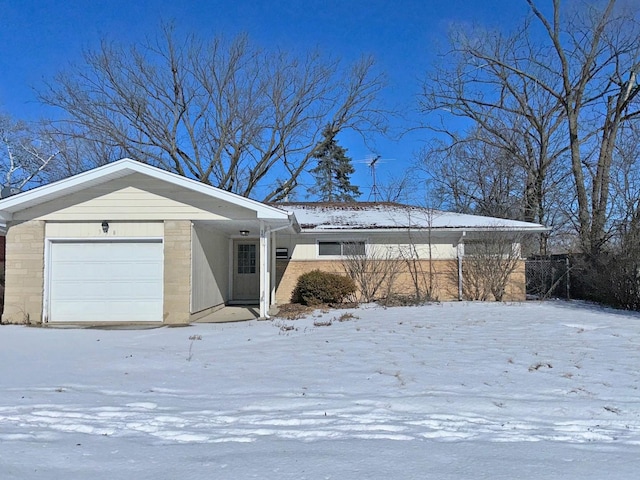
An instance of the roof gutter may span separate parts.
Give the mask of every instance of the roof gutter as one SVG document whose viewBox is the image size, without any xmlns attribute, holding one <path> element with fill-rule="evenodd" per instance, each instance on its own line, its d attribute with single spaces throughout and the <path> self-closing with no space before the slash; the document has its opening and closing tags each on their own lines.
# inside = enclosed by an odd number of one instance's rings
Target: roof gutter
<svg viewBox="0 0 640 480">
<path fill-rule="evenodd" d="M 381 233 L 387 233 L 406 232 L 408 228 L 413 231 L 429 231 L 432 233 L 452 233 L 459 232 L 463 234 L 474 232 L 510 232 L 529 233 L 533 234 L 538 233 L 543 233 L 551 230 L 551 228 L 542 226 L 538 227 L 523 228 L 513 227 L 440 227 L 422 228 L 414 226 L 410 227 L 369 228 L 332 228 L 328 229 L 306 228 L 301 228 L 300 233 L 305 234 L 335 234 L 348 233 L 350 234 L 368 232 Z"/>
</svg>

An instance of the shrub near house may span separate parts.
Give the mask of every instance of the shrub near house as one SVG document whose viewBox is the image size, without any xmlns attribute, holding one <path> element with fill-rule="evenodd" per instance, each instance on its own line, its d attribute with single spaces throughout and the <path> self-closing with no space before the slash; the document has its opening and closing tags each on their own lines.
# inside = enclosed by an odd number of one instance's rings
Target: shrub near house
<svg viewBox="0 0 640 480">
<path fill-rule="evenodd" d="M 292 302 L 307 305 L 316 305 L 323 304 L 340 303 L 350 295 L 354 294 L 356 290 L 355 284 L 351 278 L 331 273 L 321 271 L 317 269 L 301 275 L 298 279 L 296 286 L 292 295 Z"/>
</svg>

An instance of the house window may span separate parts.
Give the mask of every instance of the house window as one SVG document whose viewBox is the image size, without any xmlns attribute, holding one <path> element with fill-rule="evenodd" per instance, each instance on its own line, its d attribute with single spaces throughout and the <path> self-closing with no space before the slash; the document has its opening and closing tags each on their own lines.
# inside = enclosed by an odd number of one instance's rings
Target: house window
<svg viewBox="0 0 640 480">
<path fill-rule="evenodd" d="M 319 248 L 319 256 L 337 256 L 341 255 L 342 249 L 340 242 L 319 242 L 318 246 Z"/>
<path fill-rule="evenodd" d="M 365 255 L 365 241 L 343 242 L 332 242 L 320 241 L 318 244 L 318 252 L 319 256 L 354 256 L 356 255 L 361 256 Z"/>
<path fill-rule="evenodd" d="M 237 273 L 240 274 L 256 274 L 256 244 L 238 244 Z"/>
</svg>

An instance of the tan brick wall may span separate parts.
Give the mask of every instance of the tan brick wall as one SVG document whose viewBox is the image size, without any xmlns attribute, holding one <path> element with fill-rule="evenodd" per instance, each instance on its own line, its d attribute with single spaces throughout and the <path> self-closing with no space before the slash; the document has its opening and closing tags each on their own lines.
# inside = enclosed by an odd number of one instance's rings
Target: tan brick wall
<svg viewBox="0 0 640 480">
<path fill-rule="evenodd" d="M 8 227 L 6 242 L 5 285 L 4 311 L 2 317 L 3 323 L 15 323 L 19 324 L 28 323 L 42 323 L 44 281 L 44 221 L 35 220 Z"/>
<path fill-rule="evenodd" d="M 505 296 L 504 301 L 526 301 L 526 286 L 525 265 L 525 261 L 521 260 L 516 270 L 511 274 L 510 281 Z"/>
<path fill-rule="evenodd" d="M 418 288 L 424 296 L 425 292 L 430 291 L 432 300 L 445 301 L 458 300 L 457 265 L 457 260 L 434 260 L 430 263 L 427 259 L 414 262 L 410 270 L 406 264 L 395 280 L 393 293 L 410 296 L 415 296 Z"/>
<path fill-rule="evenodd" d="M 418 276 L 422 292 L 430 283 L 434 299 L 441 301 L 458 300 L 457 260 L 433 260 L 431 272 L 428 259 L 417 262 L 413 269 L 423 273 Z M 298 278 L 302 274 L 315 269 L 345 275 L 341 260 L 322 260 L 296 261 L 278 260 L 276 264 L 276 303 L 281 304 L 289 303 Z M 507 301 L 525 301 L 525 293 L 524 260 L 514 274 L 513 273 L 504 300 Z M 414 280 L 407 266 L 403 265 L 393 284 L 393 292 L 402 295 L 414 295 L 416 290 Z"/>
<path fill-rule="evenodd" d="M 345 275 L 341 260 L 295 261 L 286 261 L 278 260 L 276 271 L 276 282 L 277 286 L 276 297 L 277 304 L 289 303 L 298 278 L 302 274 L 315 269 Z M 433 260 L 432 285 L 434 297 L 440 300 L 450 300 L 457 299 L 457 280 L 452 281 L 450 272 L 453 267 L 455 273 L 455 261 L 443 260 Z M 393 284 L 393 293 L 405 295 L 410 295 L 415 293 L 414 281 L 406 265 L 402 263 L 398 274 Z M 422 292 L 429 282 L 429 261 L 419 261 L 416 265 L 416 270 L 424 272 L 418 276 Z"/>
<path fill-rule="evenodd" d="M 321 260 L 315 261 L 298 261 L 276 260 L 276 303 L 281 304 L 291 303 L 291 295 L 295 287 L 298 277 L 303 274 L 316 269 L 327 272 L 344 274 L 342 267 L 341 262 L 336 260 L 330 261 Z"/>
<path fill-rule="evenodd" d="M 191 221 L 164 221 L 164 299 L 163 318 L 165 324 L 189 324 L 190 316 L 191 264 Z"/>
</svg>

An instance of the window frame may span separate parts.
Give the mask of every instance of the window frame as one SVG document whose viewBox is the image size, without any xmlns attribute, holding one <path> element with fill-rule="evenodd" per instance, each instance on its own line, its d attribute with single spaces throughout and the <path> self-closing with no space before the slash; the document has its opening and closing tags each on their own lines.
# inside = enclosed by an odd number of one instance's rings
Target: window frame
<svg viewBox="0 0 640 480">
<path fill-rule="evenodd" d="M 343 259 L 350 256 L 366 256 L 367 252 L 367 245 L 368 243 L 366 239 L 358 239 L 340 240 L 328 239 L 324 240 L 316 239 L 316 257 L 320 259 Z M 321 254 L 321 244 L 338 244 L 340 248 L 340 254 Z M 362 244 L 362 253 L 358 252 L 354 254 L 345 253 L 345 246 L 351 244 Z"/>
</svg>

